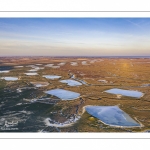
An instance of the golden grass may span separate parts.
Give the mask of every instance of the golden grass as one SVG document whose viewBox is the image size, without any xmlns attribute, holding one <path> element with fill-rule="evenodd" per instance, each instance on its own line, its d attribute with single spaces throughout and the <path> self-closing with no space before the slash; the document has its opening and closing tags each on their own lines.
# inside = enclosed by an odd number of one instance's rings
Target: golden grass
<svg viewBox="0 0 150 150">
<path fill-rule="evenodd" d="M 0 74 L 0 77 L 5 76 L 20 76 L 20 80 L 16 82 L 10 82 L 6 84 L 6 87 L 13 88 L 11 89 L 21 86 L 27 86 L 27 83 L 30 84 L 30 82 L 47 82 L 50 84 L 47 86 L 39 88 L 44 91 L 56 88 L 61 88 L 72 91 L 80 93 L 84 101 L 80 106 L 80 98 L 73 101 L 61 101 L 57 104 L 58 108 L 62 108 L 63 114 L 75 114 L 77 105 L 79 105 L 79 109 L 78 112 L 81 112 L 83 107 L 87 105 L 93 105 L 106 106 L 119 105 L 119 107 L 133 118 L 137 117 L 136 118 L 145 126 L 141 128 L 131 128 L 130 130 L 133 132 L 140 132 L 146 130 L 150 128 L 150 87 L 141 87 L 141 85 L 150 83 L 150 63 L 150 59 L 113 59 L 103 58 L 104 61 L 98 61 L 102 59 L 97 59 L 96 63 L 88 63 L 94 59 L 86 58 L 46 58 L 42 57 L 38 58 L 28 58 L 10 59 L 6 58 L 0 60 L 2 66 L 8 65 L 14 66 L 14 64 L 26 66 L 30 64 L 42 64 L 44 65 L 52 63 L 56 65 L 61 62 L 65 62 L 67 63 L 59 68 L 55 68 L 45 67 L 45 69 L 37 70 L 38 76 L 27 76 L 23 73 L 31 69 L 30 67 L 16 68 L 6 74 Z M 94 118 L 94 119 L 87 113 L 85 112 L 77 123 L 70 127 L 62 129 L 62 132 L 71 131 L 75 128 L 81 132 L 125 132 L 129 130 L 127 129 L 110 127 L 98 122 L 98 120 Z M 76 78 L 81 79 L 92 85 L 84 85 L 76 87 L 72 87 L 62 83 L 57 79 L 53 80 L 47 79 L 42 77 L 42 75 L 60 75 L 63 77 L 60 79 L 67 79 L 70 77 L 69 73 L 75 74 Z M 143 92 L 144 96 L 139 99 L 135 98 L 127 97 L 123 96 L 119 98 L 115 95 L 102 92 L 112 88 L 117 88 L 137 90 Z M 55 118 L 61 121 L 66 120 L 58 114 Z M 69 62 L 74 62 L 72 61 L 78 62 L 78 66 L 71 66 Z M 86 60 L 89 65 L 82 65 L 81 62 L 86 59 Z M 99 80 L 105 80 L 109 83 L 102 83 L 97 81 Z M 1 83 L 6 81 L 0 81 Z"/>
</svg>

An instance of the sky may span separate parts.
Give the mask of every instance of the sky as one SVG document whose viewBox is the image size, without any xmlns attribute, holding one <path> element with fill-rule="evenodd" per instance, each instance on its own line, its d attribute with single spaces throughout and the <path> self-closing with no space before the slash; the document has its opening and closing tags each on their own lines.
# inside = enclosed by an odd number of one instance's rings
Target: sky
<svg viewBox="0 0 150 150">
<path fill-rule="evenodd" d="M 150 56 L 150 18 L 0 18 L 0 56 Z"/>
</svg>

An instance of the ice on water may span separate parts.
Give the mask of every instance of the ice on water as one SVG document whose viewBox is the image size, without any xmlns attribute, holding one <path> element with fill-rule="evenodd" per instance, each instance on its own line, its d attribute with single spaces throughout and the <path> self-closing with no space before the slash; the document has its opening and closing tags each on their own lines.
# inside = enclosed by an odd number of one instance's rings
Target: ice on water
<svg viewBox="0 0 150 150">
<path fill-rule="evenodd" d="M 3 79 L 7 81 L 15 81 L 19 79 L 16 77 L 3 77 L 0 79 Z"/>
<path fill-rule="evenodd" d="M 91 65 L 86 63 L 88 62 L 86 61 L 82 61 L 82 65 Z"/>
<path fill-rule="evenodd" d="M 108 81 L 104 80 L 97 80 L 100 82 L 104 83 L 108 83 Z"/>
<path fill-rule="evenodd" d="M 130 90 L 126 90 L 114 88 L 115 89 L 106 90 L 105 92 L 113 94 L 118 94 L 126 96 L 134 97 L 139 98 L 143 96 L 143 93 L 138 91 Z"/>
<path fill-rule="evenodd" d="M 81 95 L 78 93 L 66 90 L 60 89 L 54 89 L 52 90 L 46 91 L 45 93 L 56 96 L 57 97 L 63 100 L 72 100 L 76 99 Z"/>
<path fill-rule="evenodd" d="M 70 64 L 73 66 L 77 66 L 79 64 L 76 62 L 71 62 Z"/>
<path fill-rule="evenodd" d="M 52 68 L 60 68 L 60 66 L 52 66 Z"/>
<path fill-rule="evenodd" d="M 62 66 L 66 64 L 65 62 L 62 62 L 56 65 Z"/>
<path fill-rule="evenodd" d="M 5 71 L 0 71 L 0 73 L 7 73 L 11 71 L 8 70 L 3 70 Z"/>
<path fill-rule="evenodd" d="M 42 76 L 48 79 L 57 79 L 61 78 L 61 76 L 55 75 L 44 75 Z"/>
<path fill-rule="evenodd" d="M 31 75 L 39 75 L 35 72 L 31 72 L 33 73 L 23 73 L 30 76 Z"/>
<path fill-rule="evenodd" d="M 27 71 L 33 72 L 38 71 L 38 69 L 32 69 L 30 70 Z"/>
<path fill-rule="evenodd" d="M 15 66 L 15 68 L 22 68 L 24 66 Z"/>
<path fill-rule="evenodd" d="M 41 87 L 50 85 L 48 84 L 50 83 L 44 82 L 45 83 L 40 83 L 36 82 L 38 83 L 34 82 L 31 82 L 31 84 L 32 84 L 36 87 Z"/>
<path fill-rule="evenodd" d="M 140 124 L 138 123 L 134 120 L 127 114 L 123 111 L 117 106 L 86 106 L 85 109 L 89 114 L 97 118 L 103 122 L 104 123 L 111 126 L 115 126 L 132 127 L 140 127 Z"/>
<path fill-rule="evenodd" d="M 68 79 L 67 80 L 63 80 L 59 81 L 62 83 L 66 83 L 70 86 L 76 86 L 83 85 L 79 82 L 74 80 Z"/>
<path fill-rule="evenodd" d="M 48 64 L 46 65 L 44 66 L 46 67 L 51 67 L 55 64 Z"/>
</svg>

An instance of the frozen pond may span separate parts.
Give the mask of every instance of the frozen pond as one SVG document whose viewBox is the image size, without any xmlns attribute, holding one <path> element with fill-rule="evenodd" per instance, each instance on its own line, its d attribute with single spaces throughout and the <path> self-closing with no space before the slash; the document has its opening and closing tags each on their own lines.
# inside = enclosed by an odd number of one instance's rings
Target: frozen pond
<svg viewBox="0 0 150 150">
<path fill-rule="evenodd" d="M 117 106 L 86 106 L 85 109 L 89 114 L 101 120 L 104 124 L 112 126 L 125 127 L 140 127 L 140 124 L 138 123 L 134 120 L 127 114 L 123 111 Z"/>
<path fill-rule="evenodd" d="M 82 61 L 82 65 L 91 65 L 86 63 L 88 62 L 86 61 Z"/>
<path fill-rule="evenodd" d="M 70 64 L 73 66 L 77 66 L 79 64 L 76 62 L 71 62 Z"/>
<path fill-rule="evenodd" d="M 19 79 L 16 77 L 3 77 L 0 79 L 3 79 L 7 81 L 15 81 Z"/>
<path fill-rule="evenodd" d="M 60 66 L 52 66 L 52 68 L 60 68 Z"/>
<path fill-rule="evenodd" d="M 62 66 L 66 64 L 65 62 L 62 62 L 56 65 Z"/>
<path fill-rule="evenodd" d="M 31 73 L 25 73 L 23 74 L 30 75 L 32 76 L 33 75 L 39 75 L 37 73 L 33 72 Z"/>
<path fill-rule="evenodd" d="M 90 63 L 94 63 L 98 60 L 91 60 Z"/>
<path fill-rule="evenodd" d="M 8 70 L 3 70 L 5 71 L 0 71 L 0 73 L 7 73 L 11 71 Z"/>
<path fill-rule="evenodd" d="M 44 67 L 39 67 L 39 69 L 44 69 Z"/>
<path fill-rule="evenodd" d="M 62 78 L 60 77 L 62 76 L 53 75 L 44 75 L 42 76 L 48 79 L 53 79 L 51 80 L 56 79 Z"/>
<path fill-rule="evenodd" d="M 108 83 L 108 81 L 104 80 L 97 80 L 100 82 L 104 83 Z"/>
<path fill-rule="evenodd" d="M 51 67 L 55 64 L 48 64 L 46 65 L 44 66 L 46 67 Z"/>
<path fill-rule="evenodd" d="M 50 84 L 46 82 L 31 82 L 31 84 L 32 84 L 36 87 L 40 87 L 47 86 Z"/>
<path fill-rule="evenodd" d="M 50 90 L 45 92 L 45 93 L 56 96 L 57 97 L 63 100 L 72 100 L 76 99 L 81 95 L 78 93 L 66 90 L 60 89 L 53 89 L 55 90 Z"/>
<path fill-rule="evenodd" d="M 146 84 L 142 85 L 142 87 L 149 87 L 150 85 L 150 84 Z"/>
<path fill-rule="evenodd" d="M 143 96 L 144 94 L 142 92 L 130 90 L 125 90 L 114 88 L 115 89 L 106 90 L 105 92 L 113 94 L 119 94 L 125 96 L 127 96 L 139 98 Z"/>
<path fill-rule="evenodd" d="M 22 68 L 24 66 L 15 66 L 15 68 Z"/>
<path fill-rule="evenodd" d="M 28 65 L 25 67 L 30 67 L 36 69 L 34 68 L 39 68 L 37 66 L 33 65 Z"/>
<path fill-rule="evenodd" d="M 40 70 L 38 69 L 32 69 L 30 70 L 27 71 L 34 72 Z"/>
<path fill-rule="evenodd" d="M 79 82 L 74 80 L 68 79 L 67 80 L 63 80 L 59 81 L 62 83 L 66 83 L 70 86 L 76 86 L 83 85 Z"/>
<path fill-rule="evenodd" d="M 26 67 L 29 67 L 34 68 L 29 70 L 30 71 L 32 72 L 33 70 L 33 72 L 36 71 L 38 71 L 40 68 L 36 66 L 32 65 L 30 65 Z"/>
</svg>

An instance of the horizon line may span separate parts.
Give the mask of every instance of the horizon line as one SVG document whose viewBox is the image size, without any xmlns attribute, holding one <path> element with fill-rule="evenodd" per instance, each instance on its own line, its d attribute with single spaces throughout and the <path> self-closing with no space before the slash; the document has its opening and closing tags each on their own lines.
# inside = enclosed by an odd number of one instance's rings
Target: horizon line
<svg viewBox="0 0 150 150">
<path fill-rule="evenodd" d="M 22 55 L 18 56 L 18 55 L 14 56 L 0 56 L 0 58 L 3 57 L 150 57 L 150 56 L 136 56 L 132 55 L 126 56 L 64 56 L 66 55 L 62 56 L 46 56 L 38 55 L 40 56 L 36 55 L 28 55 L 30 56 L 26 55 L 24 56 Z"/>
</svg>

